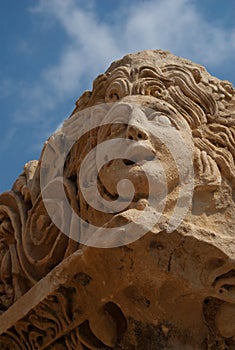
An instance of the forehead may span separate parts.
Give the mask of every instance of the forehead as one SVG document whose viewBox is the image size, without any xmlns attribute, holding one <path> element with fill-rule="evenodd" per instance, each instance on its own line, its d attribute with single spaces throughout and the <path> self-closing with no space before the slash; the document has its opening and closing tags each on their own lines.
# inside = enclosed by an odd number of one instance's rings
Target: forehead
<svg viewBox="0 0 235 350">
<path fill-rule="evenodd" d="M 179 113 L 177 111 L 171 104 L 164 100 L 150 95 L 129 95 L 124 97 L 120 100 L 123 102 L 131 103 L 132 105 L 136 105 L 146 110 L 155 110 L 167 115 L 175 114 Z"/>
<path fill-rule="evenodd" d="M 128 123 L 131 119 L 134 120 L 134 119 L 139 120 L 140 123 L 147 119 L 156 121 L 157 117 L 161 117 L 170 121 L 166 124 L 170 124 L 177 129 L 188 129 L 188 125 L 182 115 L 178 112 L 176 108 L 169 103 L 163 100 L 156 98 L 152 96 L 130 95 L 124 97 L 120 100 L 114 103 L 103 104 L 109 107 L 107 108 L 103 116 L 103 122 Z"/>
</svg>

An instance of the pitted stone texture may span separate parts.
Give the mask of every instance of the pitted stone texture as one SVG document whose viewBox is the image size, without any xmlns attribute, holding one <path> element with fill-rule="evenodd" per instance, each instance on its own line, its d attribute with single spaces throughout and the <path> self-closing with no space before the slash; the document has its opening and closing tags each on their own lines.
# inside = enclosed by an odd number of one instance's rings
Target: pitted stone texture
<svg viewBox="0 0 235 350">
<path fill-rule="evenodd" d="M 118 127 L 102 126 L 87 133 L 72 147 L 64 167 L 64 185 L 67 197 L 73 210 L 89 224 L 109 228 L 117 228 L 128 222 L 133 222 L 148 205 L 147 197 L 148 187 L 145 177 L 137 166 L 122 160 L 111 161 L 101 169 L 97 182 L 100 193 L 107 200 L 115 200 L 117 193 L 117 183 L 123 176 L 134 182 L 136 190 L 134 200 L 127 209 L 117 214 L 103 213 L 92 208 L 84 199 L 79 181 L 80 166 L 85 156 L 97 145 L 118 135 L 144 143 L 159 157 L 165 170 L 168 190 L 167 201 L 161 220 L 141 239 L 118 248 L 98 249 L 81 245 L 65 235 L 54 225 L 45 208 L 40 186 L 40 173 L 44 149 L 39 160 L 27 163 L 23 173 L 16 181 L 11 191 L 3 193 L 0 197 L 0 311 L 1 349 L 117 349 L 228 350 L 235 349 L 235 203 L 235 165 L 235 91 L 231 84 L 211 76 L 204 67 L 173 55 L 168 52 L 157 50 L 128 55 L 112 64 L 106 72 L 95 79 L 92 91 L 85 92 L 76 103 L 76 107 L 71 117 L 65 121 L 64 128 L 79 124 L 79 114 L 86 109 L 104 103 L 134 103 L 155 110 L 159 122 L 173 124 L 192 145 L 195 184 L 192 201 L 186 216 L 179 227 L 170 234 L 166 230 L 168 221 L 175 205 L 180 185 L 175 164 L 168 149 L 141 128 L 140 117 L 135 128 L 131 128 L 122 120 Z M 64 141 L 63 129 L 53 136 L 54 152 L 60 154 Z M 72 230 L 72 218 L 64 215 Z M 150 172 L 152 159 L 148 159 Z"/>
</svg>

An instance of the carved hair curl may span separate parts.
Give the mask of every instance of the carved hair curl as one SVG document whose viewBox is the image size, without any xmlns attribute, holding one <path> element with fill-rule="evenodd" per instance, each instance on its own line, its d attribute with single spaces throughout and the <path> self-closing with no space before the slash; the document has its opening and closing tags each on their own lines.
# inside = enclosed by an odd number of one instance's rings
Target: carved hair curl
<svg viewBox="0 0 235 350">
<path fill-rule="evenodd" d="M 77 102 L 74 113 L 86 108 L 100 103 L 117 101 L 128 95 L 149 95 L 167 102 L 173 106 L 184 118 L 192 130 L 195 147 L 195 163 L 199 169 L 207 169 L 207 184 L 215 184 L 220 176 L 227 178 L 234 188 L 235 184 L 235 91 L 231 83 L 217 79 L 209 74 L 204 67 L 173 55 L 168 52 L 158 50 L 138 53 L 126 56 L 122 59 L 113 63 L 106 72 L 95 79 L 92 92 L 86 91 Z M 208 171 L 212 173 L 209 176 Z"/>
</svg>

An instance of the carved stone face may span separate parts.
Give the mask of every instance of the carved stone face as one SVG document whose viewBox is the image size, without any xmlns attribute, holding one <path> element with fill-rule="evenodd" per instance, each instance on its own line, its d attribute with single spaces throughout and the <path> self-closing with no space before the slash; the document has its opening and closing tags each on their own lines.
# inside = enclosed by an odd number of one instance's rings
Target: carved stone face
<svg viewBox="0 0 235 350">
<path fill-rule="evenodd" d="M 99 172 L 99 178 L 106 191 L 114 198 L 118 195 L 117 187 L 117 183 L 123 179 L 127 179 L 131 181 L 135 189 L 134 202 L 142 198 L 148 198 L 149 194 L 149 179 L 153 181 L 157 194 L 161 194 L 163 188 L 167 187 L 167 191 L 170 192 L 177 186 L 179 181 L 178 166 L 175 161 L 174 156 L 166 143 L 172 144 L 175 150 L 179 147 L 179 140 L 176 139 L 180 130 L 182 138 L 185 134 L 185 140 L 189 140 L 190 130 L 186 123 L 180 122 L 176 111 L 169 105 L 165 102 L 153 97 L 145 96 L 128 96 L 123 99 L 114 105 L 104 119 L 107 124 L 101 128 L 98 133 L 98 144 L 116 138 L 125 139 L 130 142 L 124 152 L 120 152 L 120 159 L 110 159 L 110 150 L 107 146 L 106 152 L 97 152 L 97 162 L 106 161 L 106 163 Z M 130 200 L 128 191 L 124 187 L 122 201 Z M 178 153 L 184 152 L 179 149 Z"/>
<path fill-rule="evenodd" d="M 0 312 L 7 308 L 60 262 L 66 268 L 57 270 L 59 274 L 72 275 L 62 280 L 69 292 L 65 299 L 70 302 L 66 309 L 64 335 L 73 328 L 77 316 L 78 344 L 72 347 L 127 349 L 185 349 L 222 350 L 235 348 L 235 249 L 234 241 L 235 213 L 235 108 L 235 92 L 231 84 L 212 77 L 200 66 L 162 51 L 148 51 L 127 56 L 111 65 L 109 69 L 95 80 L 92 92 L 87 92 L 78 100 L 76 110 L 64 124 L 64 128 L 53 135 L 46 145 L 36 170 L 29 164 L 10 192 L 0 196 L 0 209 L 5 214 L 0 222 Z M 94 183 L 107 203 L 115 202 L 118 197 L 125 205 L 123 211 L 107 212 L 95 208 Z M 149 228 L 153 212 L 148 204 L 151 196 L 161 200 L 166 197 L 163 221 Z M 185 206 L 186 191 L 181 193 L 182 185 L 188 185 L 190 165 L 189 158 L 194 166 L 194 189 L 191 204 Z M 106 104 L 106 109 L 91 127 L 86 127 L 83 117 L 91 116 L 90 108 Z M 174 215 L 178 204 L 178 215 L 186 208 L 184 219 L 171 233 L 167 231 L 169 221 Z M 111 140 L 125 140 L 124 147 L 116 143 L 118 156 L 112 158 L 108 144 L 102 148 L 97 147 Z M 85 169 L 83 183 L 79 177 L 83 161 L 91 152 L 94 165 Z M 65 143 L 74 137 L 76 141 L 64 161 Z M 31 318 L 27 315 L 33 335 L 33 343 L 36 338 L 32 322 L 41 323 L 35 317 Z M 61 308 L 51 296 L 50 284 L 50 300 L 57 309 L 53 314 L 59 317 Z M 86 202 L 82 192 L 83 186 L 87 189 L 93 202 Z M 41 187 L 43 175 L 53 174 L 53 179 Z M 53 203 L 51 216 L 46 214 L 46 203 Z M 143 235 L 135 236 L 140 225 L 147 228 Z M 123 179 L 129 180 L 134 186 L 134 198 L 127 184 Z M 20 321 L 19 334 L 25 334 L 25 323 Z M 62 196 L 58 189 L 63 175 L 64 179 Z M 66 191 L 69 206 L 67 211 L 63 195 Z M 44 197 L 47 188 L 51 189 L 51 197 Z M 58 227 L 53 219 L 56 215 L 61 223 Z M 48 160 L 43 163 L 43 157 L 48 149 Z M 140 224 L 137 220 L 142 214 L 145 222 Z M 76 214 L 84 220 L 76 224 Z M 45 318 L 45 308 L 43 304 L 41 320 Z M 127 232 L 133 239 L 126 242 Z M 92 224 L 96 230 L 89 236 Z M 41 332 L 36 341 L 42 341 Z M 12 330 L 14 340 L 16 326 Z M 71 324 L 66 322 L 71 315 Z M 50 331 L 51 315 L 48 322 Z M 28 302 L 26 294 L 24 304 Z M 66 259 L 71 254 L 73 259 Z M 46 329 L 43 321 L 42 330 Z"/>
</svg>

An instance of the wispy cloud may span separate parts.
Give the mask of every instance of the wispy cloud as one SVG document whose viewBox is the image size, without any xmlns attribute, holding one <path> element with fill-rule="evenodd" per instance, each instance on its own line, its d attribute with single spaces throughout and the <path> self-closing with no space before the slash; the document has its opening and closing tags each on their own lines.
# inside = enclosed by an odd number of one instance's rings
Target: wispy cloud
<svg viewBox="0 0 235 350">
<path fill-rule="evenodd" d="M 125 29 L 126 33 L 127 46 L 133 50 L 137 47 L 146 48 L 151 48 L 155 47 L 159 48 L 168 49 L 180 55 L 185 55 L 193 60 L 202 62 L 204 64 L 214 65 L 222 63 L 230 57 L 234 57 L 235 51 L 235 30 L 230 31 L 216 25 L 208 22 L 199 11 L 196 5 L 196 1 L 188 0 L 176 0 L 156 1 L 152 0 L 131 7 Z"/>
<path fill-rule="evenodd" d="M 43 15 L 49 15 L 53 17 L 66 33 L 69 39 L 67 44 L 64 48 L 57 65 L 43 71 L 43 81 L 47 84 L 52 85 L 54 92 L 61 96 L 69 94 L 80 87 L 82 79 L 93 76 L 106 67 L 114 59 L 119 57 L 121 50 L 118 46 L 116 41 L 112 34 L 113 30 L 110 26 L 104 23 L 100 23 L 94 11 L 83 7 L 79 7 L 75 1 L 71 0 L 66 1 L 60 0 L 55 0 L 49 1 L 42 0 L 37 7 L 33 8 L 33 12 Z"/>
<path fill-rule="evenodd" d="M 43 70 L 40 77 L 29 86 L 23 86 L 21 90 L 22 101 L 26 95 L 30 105 L 24 106 L 24 113 L 17 112 L 17 120 L 24 121 L 36 121 L 44 116 L 69 96 L 80 93 L 84 82 L 90 81 L 107 67 L 111 61 L 127 53 L 144 49 L 151 49 L 162 48 L 208 65 L 219 65 L 235 55 L 235 31 L 216 26 L 206 21 L 192 0 L 154 0 L 131 3 L 128 8 L 120 7 L 118 11 L 113 13 L 112 23 L 101 21 L 97 15 L 94 3 L 89 1 L 85 6 L 83 1 L 67 0 L 40 0 L 35 7 L 31 9 L 31 15 L 40 16 L 46 21 L 50 21 L 55 25 L 59 25 L 66 35 L 68 39 L 63 48 L 56 64 Z"/>
</svg>

